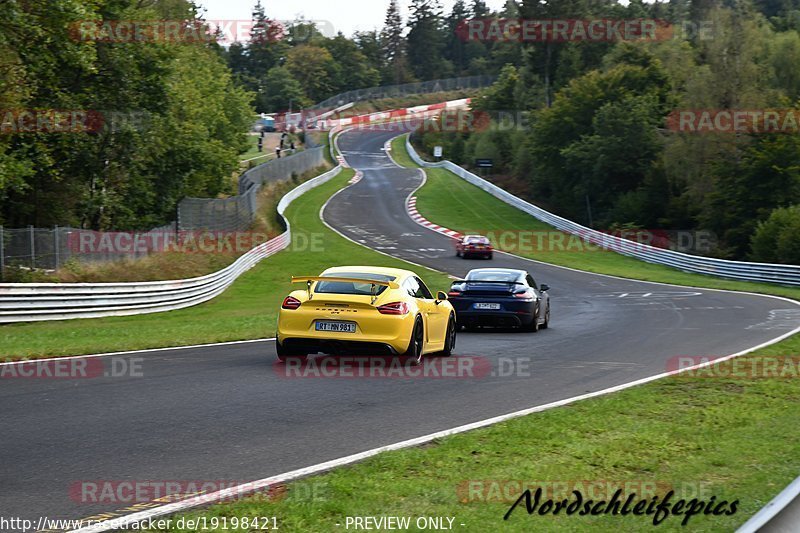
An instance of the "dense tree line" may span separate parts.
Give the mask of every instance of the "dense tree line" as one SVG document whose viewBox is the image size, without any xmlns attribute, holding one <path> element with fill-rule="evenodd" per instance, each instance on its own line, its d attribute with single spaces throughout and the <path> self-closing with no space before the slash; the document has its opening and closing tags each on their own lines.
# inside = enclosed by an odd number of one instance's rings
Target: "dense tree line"
<svg viewBox="0 0 800 533">
<path fill-rule="evenodd" d="M 4 3 L 5 24 L 0 29 L 0 221 L 7 226 L 60 224 L 102 229 L 151 227 L 172 220 L 177 202 L 185 195 L 212 196 L 227 192 L 254 108 L 258 111 L 297 110 L 345 90 L 463 75 L 498 74 L 498 82 L 474 101 L 474 112 L 495 116 L 493 127 L 458 133 L 430 130 L 419 136 L 424 149 L 444 144 L 446 157 L 469 166 L 475 158 L 494 158 L 495 174 L 509 176 L 526 185 L 533 200 L 561 214 L 598 228 L 632 227 L 712 230 L 718 237 L 717 256 L 772 261 L 795 261 L 800 198 L 800 138 L 797 134 L 695 133 L 671 130 L 668 120 L 675 109 L 736 109 L 799 108 L 800 89 L 800 0 L 674 0 L 652 3 L 609 0 L 508 0 L 499 12 L 491 12 L 482 0 L 457 0 L 447 13 L 439 0 L 409 0 L 409 18 L 404 20 L 397 0 L 390 1 L 382 30 L 326 37 L 311 23 L 301 19 L 287 26 L 272 20 L 258 1 L 254 8 L 251 40 L 224 48 L 213 41 L 178 45 L 173 42 L 112 42 L 75 39 L 74 24 L 88 20 L 203 20 L 192 0 L 11 0 Z M 675 36 L 653 42 L 528 42 L 463 39 L 463 21 L 470 18 L 518 18 L 535 19 L 664 19 L 674 24 Z M 88 110 L 101 114 L 105 125 L 80 134 L 14 130 L 17 110 Z"/>
<path fill-rule="evenodd" d="M 390 0 L 383 28 L 375 31 L 358 32 L 350 39 L 340 33 L 332 37 L 326 37 L 311 23 L 302 19 L 286 25 L 270 18 L 259 0 L 253 10 L 253 38 L 244 43 L 234 43 L 228 50 L 229 65 L 242 85 L 256 94 L 255 106 L 259 112 L 274 112 L 305 107 L 342 92 L 367 87 L 398 84 L 460 76 L 496 74 L 507 62 L 519 62 L 523 48 L 517 43 L 488 43 L 464 40 L 456 31 L 464 20 L 491 16 L 515 17 L 520 14 L 516 2 L 509 0 L 505 8 L 497 13 L 491 13 L 482 0 L 457 0 L 449 13 L 445 13 L 440 0 L 410 0 L 410 14 L 408 20 L 403 21 L 398 0 Z"/>
<path fill-rule="evenodd" d="M 781 133 L 725 132 L 694 132 L 669 126 L 674 110 L 793 110 L 800 117 L 800 2 L 689 0 L 622 4 L 581 0 L 551 3 L 524 0 L 519 7 L 523 16 L 534 18 L 657 18 L 671 21 L 678 30 L 671 38 L 658 41 L 526 43 L 519 61 L 508 61 L 495 85 L 475 101 L 473 114 L 487 113 L 495 119 L 491 127 L 461 132 L 442 132 L 442 125 L 429 125 L 415 137 L 424 150 L 443 144 L 446 157 L 468 166 L 477 158 L 494 158 L 496 175 L 509 176 L 527 184 L 532 200 L 564 216 L 600 228 L 624 227 L 711 230 L 718 239 L 713 255 L 729 258 L 798 263 L 800 208 L 800 134 L 790 128 Z"/>
<path fill-rule="evenodd" d="M 213 40 L 185 43 L 167 40 L 86 39 L 76 36 L 75 28 L 87 21 L 148 21 L 152 20 L 201 21 L 196 8 L 189 0 L 160 0 L 149 2 L 129 0 L 10 0 L 3 3 L 3 22 L 0 32 L 0 223 L 10 227 L 68 225 L 99 229 L 150 228 L 174 219 L 177 202 L 186 195 L 211 196 L 228 191 L 231 173 L 238 168 L 238 155 L 246 145 L 246 132 L 252 120 L 251 96 L 235 85 L 222 50 Z M 56 132 L 36 122 L 54 111 L 89 115 L 89 121 L 68 121 L 64 129 Z"/>
</svg>

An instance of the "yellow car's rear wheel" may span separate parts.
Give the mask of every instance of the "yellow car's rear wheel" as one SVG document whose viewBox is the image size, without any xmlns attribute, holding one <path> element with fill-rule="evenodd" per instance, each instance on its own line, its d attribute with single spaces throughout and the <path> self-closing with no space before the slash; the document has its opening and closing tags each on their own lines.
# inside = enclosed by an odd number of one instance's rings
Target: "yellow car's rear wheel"
<svg viewBox="0 0 800 533">
<path fill-rule="evenodd" d="M 423 355 L 424 335 L 422 320 L 418 317 L 415 322 L 408 348 L 403 355 L 407 357 L 407 361 L 412 365 L 418 365 L 421 363 Z"/>
<path fill-rule="evenodd" d="M 288 360 L 298 360 L 303 361 L 307 359 L 307 354 L 301 354 L 296 351 L 288 349 L 282 345 L 279 341 L 275 340 L 276 347 L 276 351 L 278 358 L 281 362 L 285 362 Z"/>
</svg>

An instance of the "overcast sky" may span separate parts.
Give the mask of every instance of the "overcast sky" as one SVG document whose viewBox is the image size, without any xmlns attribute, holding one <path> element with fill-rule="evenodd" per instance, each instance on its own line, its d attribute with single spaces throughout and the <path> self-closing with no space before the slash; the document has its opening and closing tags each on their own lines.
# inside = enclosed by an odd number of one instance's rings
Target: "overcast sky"
<svg viewBox="0 0 800 533">
<path fill-rule="evenodd" d="M 286 1 L 262 0 L 267 16 L 279 20 L 292 20 L 302 14 L 306 19 L 327 21 L 326 27 L 332 26 L 335 31 L 340 31 L 349 36 L 355 31 L 365 31 L 381 28 L 390 0 L 290 0 Z M 198 0 L 199 4 L 206 8 L 206 17 L 209 21 L 218 20 L 250 20 L 252 9 L 257 0 Z M 499 9 L 505 4 L 505 0 L 486 0 L 487 5 L 493 9 Z M 404 12 L 404 20 L 406 20 L 409 0 L 399 0 Z M 454 0 L 442 0 L 446 13 L 450 10 Z"/>
</svg>

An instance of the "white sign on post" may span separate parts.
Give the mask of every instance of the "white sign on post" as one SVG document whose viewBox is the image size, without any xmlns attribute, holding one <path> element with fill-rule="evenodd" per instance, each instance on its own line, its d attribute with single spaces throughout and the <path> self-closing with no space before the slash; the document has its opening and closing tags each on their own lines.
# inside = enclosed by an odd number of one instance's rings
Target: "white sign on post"
<svg viewBox="0 0 800 533">
<path fill-rule="evenodd" d="M 441 156 L 442 158 L 443 150 L 442 146 L 435 146 L 434 149 L 434 157 L 440 158 Z"/>
</svg>

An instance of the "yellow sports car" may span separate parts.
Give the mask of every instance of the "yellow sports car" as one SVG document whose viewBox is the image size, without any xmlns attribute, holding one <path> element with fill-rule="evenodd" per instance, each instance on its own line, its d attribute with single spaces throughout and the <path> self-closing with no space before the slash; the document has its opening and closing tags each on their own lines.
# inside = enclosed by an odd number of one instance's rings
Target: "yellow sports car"
<svg viewBox="0 0 800 533">
<path fill-rule="evenodd" d="M 293 283 L 305 283 L 305 290 L 296 290 L 284 299 L 279 314 L 276 346 L 279 359 L 300 358 L 319 352 L 338 354 L 347 353 L 378 355 L 407 355 L 411 363 L 418 364 L 424 355 L 437 352 L 449 357 L 455 347 L 456 335 L 456 319 L 455 312 L 445 293 L 440 291 L 435 298 L 420 278 L 413 272 L 399 269 L 361 266 L 347 266 L 326 269 L 320 276 L 291 278 Z"/>
</svg>

